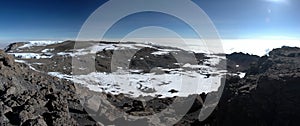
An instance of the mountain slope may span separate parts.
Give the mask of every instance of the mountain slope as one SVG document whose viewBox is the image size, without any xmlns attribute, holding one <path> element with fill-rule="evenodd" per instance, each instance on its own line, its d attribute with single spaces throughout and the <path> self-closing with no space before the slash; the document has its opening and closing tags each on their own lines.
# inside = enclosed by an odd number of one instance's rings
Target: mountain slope
<svg viewBox="0 0 300 126">
<path fill-rule="evenodd" d="M 40 62 L 44 63 L 48 62 L 50 58 L 31 59 L 24 59 L 20 58 L 16 61 L 24 60 L 28 64 L 20 63 L 15 63 L 13 57 L 2 52 L 0 54 L 0 76 L 1 80 L 0 87 L 1 100 L 0 104 L 1 116 L 0 121 L 7 125 L 57 125 L 61 124 L 70 125 L 94 125 L 95 121 L 85 112 L 98 112 L 101 110 L 107 110 L 99 115 L 105 120 L 100 121 L 105 124 L 120 124 L 125 125 L 124 120 L 130 125 L 138 123 L 143 120 L 126 118 L 122 113 L 138 116 L 152 115 L 162 111 L 172 104 L 176 98 L 178 104 L 185 106 L 186 101 L 192 98 L 193 103 L 187 114 L 176 125 L 199 125 L 222 126 L 235 126 L 242 125 L 251 126 L 255 125 L 282 126 L 295 126 L 299 125 L 300 111 L 299 107 L 300 103 L 300 49 L 291 47 L 284 47 L 272 50 L 268 56 L 259 57 L 251 55 L 236 53 L 227 56 L 227 60 L 230 66 L 229 71 L 239 71 L 247 73 L 245 77 L 241 78 L 235 74 L 227 74 L 225 89 L 217 107 L 211 116 L 201 123 L 197 120 L 199 112 L 203 105 L 203 101 L 207 95 L 216 95 L 214 91 L 207 94 L 200 92 L 196 95 L 189 96 L 185 99 L 178 97 L 162 98 L 156 97 L 144 102 L 135 99 L 123 94 L 100 93 L 91 91 L 84 87 L 79 87 L 73 84 L 67 79 L 52 77 L 46 73 L 50 71 L 66 71 L 66 75 L 72 71 L 69 69 L 64 70 L 63 65 L 54 62 L 63 60 L 67 62 L 68 57 L 72 55 L 58 56 L 51 57 L 53 61 L 45 65 L 34 64 Z M 57 54 L 62 51 L 71 52 L 72 42 L 64 42 L 53 45 L 49 45 L 36 48 L 26 48 L 29 50 L 6 50 L 11 53 L 33 52 L 29 49 L 37 49 L 34 51 L 42 54 L 45 49 L 54 49 L 50 54 Z M 167 118 L 160 118 L 155 121 L 146 120 L 147 124 L 152 125 L 158 125 L 164 122 L 175 120 L 175 115 L 170 114 Z M 138 55 L 135 61 L 139 69 L 143 69 L 143 62 L 139 62 L 142 57 Z M 112 52 L 106 50 L 106 52 L 100 50 L 97 54 L 110 57 Z M 145 48 L 143 54 L 150 54 L 157 50 Z M 102 64 L 102 68 L 98 71 L 104 71 L 108 69 L 103 69 L 103 59 L 100 56 L 98 60 Z M 85 98 L 83 105 L 89 106 L 89 110 L 81 106 L 82 98 Z M 200 58 L 206 60 L 205 55 L 198 54 Z M 173 62 L 172 58 L 165 63 Z M 110 108 L 118 108 L 118 112 Z M 82 96 L 76 96 L 80 91 Z M 30 68 L 31 64 L 36 70 Z M 170 92 L 176 92 L 175 89 Z M 18 45 L 17 47 L 24 45 Z M 63 46 L 63 48 L 58 47 Z"/>
</svg>

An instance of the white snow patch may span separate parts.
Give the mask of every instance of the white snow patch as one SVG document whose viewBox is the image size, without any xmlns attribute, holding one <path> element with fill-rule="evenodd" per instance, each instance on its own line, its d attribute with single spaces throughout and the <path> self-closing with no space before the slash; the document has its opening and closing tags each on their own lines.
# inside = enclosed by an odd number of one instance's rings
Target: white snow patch
<svg viewBox="0 0 300 126">
<path fill-rule="evenodd" d="M 57 55 L 62 56 L 68 56 L 68 55 L 73 57 L 74 56 L 76 55 L 72 52 L 60 52 L 58 53 L 57 54 Z"/>
<path fill-rule="evenodd" d="M 157 55 L 165 55 L 170 53 L 171 52 L 177 52 L 181 50 L 173 49 L 157 49 L 160 51 L 157 51 L 150 54 Z"/>
<path fill-rule="evenodd" d="M 177 52 L 181 50 L 173 49 L 159 49 L 160 51 L 167 52 Z"/>
<path fill-rule="evenodd" d="M 15 58 L 15 62 L 19 63 L 23 63 L 29 66 L 29 68 L 35 71 L 39 72 L 41 71 L 39 71 L 33 67 L 31 66 L 32 65 L 23 60 L 16 60 Z"/>
<path fill-rule="evenodd" d="M 204 64 L 209 64 L 213 66 L 218 65 L 222 59 L 224 60 L 227 58 L 225 56 L 211 55 L 205 55 L 210 58 L 208 60 L 207 58 L 204 62 Z"/>
<path fill-rule="evenodd" d="M 129 72 L 136 73 L 140 73 L 144 71 L 142 70 L 131 70 L 133 69 L 129 70 Z"/>
<path fill-rule="evenodd" d="M 153 96 L 162 95 L 162 97 L 168 97 L 181 96 L 185 97 L 192 94 L 197 94 L 205 92 L 217 91 L 219 86 L 220 86 L 222 73 L 223 72 L 215 72 L 220 74 L 207 78 L 203 75 L 196 71 L 190 71 L 186 72 L 173 70 L 169 69 L 172 71 L 171 74 L 157 74 L 153 73 L 139 74 L 130 74 L 130 72 L 126 72 L 106 73 L 96 73 L 96 72 L 85 75 L 76 75 L 72 77 L 68 75 L 61 74 L 57 72 L 51 72 L 47 74 L 69 80 L 87 87 L 93 91 L 110 93 L 115 94 L 119 94 L 121 93 L 126 94 L 132 97 L 147 96 Z M 178 93 L 170 93 L 169 91 L 173 89 L 179 91 Z M 140 72 L 140 70 L 131 70 L 136 72 Z"/>
<path fill-rule="evenodd" d="M 150 54 L 157 55 L 165 55 L 170 53 L 168 52 L 161 51 L 157 51 Z"/>
<path fill-rule="evenodd" d="M 15 62 L 20 63 L 26 63 L 26 61 L 22 60 L 15 60 Z"/>
<path fill-rule="evenodd" d="M 139 44 L 134 44 L 135 47 L 140 48 L 147 48 L 145 47 L 151 48 L 155 48 L 153 46 L 146 43 L 145 44 L 141 43 L 137 43 Z"/>
<path fill-rule="evenodd" d="M 31 64 L 39 65 L 43 65 L 45 63 L 33 63 Z"/>
<path fill-rule="evenodd" d="M 192 65 L 188 63 L 186 64 L 184 64 L 183 67 L 188 68 L 196 69 L 199 68 L 210 68 L 208 66 L 202 65 Z"/>
<path fill-rule="evenodd" d="M 44 55 L 37 53 L 8 53 L 10 54 L 17 58 L 24 59 L 42 59 L 51 58 L 54 56 L 52 55 Z"/>
<path fill-rule="evenodd" d="M 61 43 L 64 41 L 30 41 L 24 45 L 18 48 L 29 48 L 35 46 L 45 46 L 55 44 Z"/>
<path fill-rule="evenodd" d="M 45 53 L 53 51 L 55 49 L 45 49 L 41 51 L 41 52 Z"/>
<path fill-rule="evenodd" d="M 191 94 L 197 94 L 200 92 L 206 92 L 217 91 L 220 83 L 221 78 L 220 76 L 204 79 L 204 76 L 196 72 L 188 72 L 190 73 L 179 74 L 181 73 L 173 74 L 167 74 L 157 75 L 152 73 L 146 74 L 113 74 L 97 73 L 93 73 L 86 75 L 75 76 L 73 81 L 84 85 L 89 85 L 86 87 L 94 87 L 90 90 L 102 92 L 109 92 L 115 94 L 123 93 L 131 95 L 133 97 L 137 97 L 141 95 L 144 96 L 150 96 L 163 95 L 163 97 L 183 96 L 187 96 Z M 178 93 L 174 94 L 168 92 L 172 89 L 179 91 Z M 151 90 L 155 92 L 147 92 L 147 90 Z"/>
<path fill-rule="evenodd" d="M 148 47 L 148 46 L 140 44 L 105 44 L 99 43 L 101 44 L 96 44 L 91 46 L 84 49 L 75 49 L 74 52 L 70 53 L 64 52 L 57 53 L 57 55 L 69 55 L 75 57 L 73 56 L 78 56 L 90 54 L 97 54 L 95 53 L 100 52 L 104 50 L 118 50 L 133 49 L 137 49 L 137 50 L 142 48 L 144 47 Z"/>
<path fill-rule="evenodd" d="M 228 73 L 228 75 L 235 76 L 239 76 L 240 78 L 244 78 L 246 75 L 246 73 L 242 72 L 239 72 L 235 73 Z"/>
<path fill-rule="evenodd" d="M 93 53 L 94 54 L 100 51 L 103 51 L 104 49 L 109 50 L 113 50 L 117 47 L 113 44 L 101 44 L 99 45 L 95 45 L 91 47 L 87 48 L 88 53 Z"/>
<path fill-rule="evenodd" d="M 70 80 L 72 77 L 72 76 L 64 74 L 62 74 L 58 72 L 48 72 L 48 75 L 57 77 L 61 79 L 66 79 Z"/>
<path fill-rule="evenodd" d="M 240 78 L 244 78 L 246 75 L 246 73 L 240 72 L 239 71 L 238 75 Z"/>
</svg>

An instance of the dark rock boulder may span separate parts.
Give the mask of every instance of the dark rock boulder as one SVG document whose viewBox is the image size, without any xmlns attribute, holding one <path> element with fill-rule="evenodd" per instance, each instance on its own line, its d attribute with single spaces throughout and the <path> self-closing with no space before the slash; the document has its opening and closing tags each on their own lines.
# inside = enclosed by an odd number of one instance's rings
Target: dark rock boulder
<svg viewBox="0 0 300 126">
<path fill-rule="evenodd" d="M 241 53 L 231 53 L 233 54 L 226 55 L 227 61 L 227 70 L 232 73 L 238 72 L 238 71 L 242 72 L 246 72 L 252 65 L 256 64 L 256 63 L 259 59 L 261 57 L 254 55 L 247 54 Z"/>
<path fill-rule="evenodd" d="M 0 50 L 0 62 L 3 64 L 0 64 L 0 68 L 3 66 L 1 65 L 12 67 L 14 64 L 14 60 L 13 56 L 6 54 L 4 51 Z"/>
<path fill-rule="evenodd" d="M 55 78 L 42 73 L 39 73 L 30 69 L 27 65 L 23 64 L 15 63 L 13 57 L 7 54 L 2 51 L 0 51 L 0 109 L 0 119 L 1 125 L 39 125 L 43 126 L 48 125 L 78 125 L 82 123 L 78 121 L 81 117 L 83 122 L 90 125 L 95 124 L 95 121 L 89 121 L 88 113 L 83 112 L 82 116 L 73 116 L 78 111 L 69 111 L 74 110 L 77 108 L 74 106 L 80 106 L 79 102 L 75 103 L 71 101 L 76 101 L 76 99 L 73 88 L 69 88 L 75 85 L 67 81 L 63 80 L 59 80 Z"/>
<path fill-rule="evenodd" d="M 300 103 L 300 70 L 299 72 L 300 65 L 298 53 L 300 52 L 300 48 L 284 47 L 282 48 L 271 51 L 269 56 L 265 56 L 259 59 L 258 64 L 249 69 L 252 73 L 242 79 L 232 77 L 228 77 L 226 85 L 220 103 L 211 118 L 215 119 L 208 124 L 214 125 L 235 126 L 240 125 L 251 126 L 255 125 L 282 126 L 295 126 L 299 125 L 300 111 L 299 107 Z"/>
</svg>

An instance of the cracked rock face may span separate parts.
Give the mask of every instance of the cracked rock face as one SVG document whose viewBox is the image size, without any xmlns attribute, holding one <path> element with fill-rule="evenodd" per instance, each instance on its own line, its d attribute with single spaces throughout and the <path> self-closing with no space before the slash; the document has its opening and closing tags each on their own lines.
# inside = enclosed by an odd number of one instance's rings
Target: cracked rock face
<svg viewBox="0 0 300 126">
<path fill-rule="evenodd" d="M 300 111 L 299 107 L 300 103 L 300 48 L 285 47 L 277 49 L 270 52 L 269 56 L 265 56 L 259 59 L 256 65 L 251 66 L 248 70 L 248 75 L 242 79 L 235 77 L 231 77 L 227 78 L 227 83 L 222 97 L 214 116 L 210 117 L 215 120 L 215 125 L 244 125 L 248 126 L 259 125 L 266 125 L 295 126 L 299 125 Z"/>
<path fill-rule="evenodd" d="M 1 67 L 7 66 L 12 67 L 14 64 L 14 60 L 13 56 L 9 55 L 8 55 L 2 50 L 0 50 L 0 60 L 2 64 L 1 63 Z"/>
<path fill-rule="evenodd" d="M 79 125 L 79 123 L 75 120 L 70 111 L 72 107 L 70 102 L 74 96 L 69 89 L 68 86 L 73 86 L 71 83 L 65 82 L 62 80 L 58 80 L 46 75 L 33 71 L 27 66 L 23 64 L 15 63 L 13 57 L 4 53 L 3 51 L 0 51 L 0 80 L 1 78 L 0 87 L 0 119 L 1 125 L 39 125 L 43 126 L 48 125 Z M 64 85 L 65 91 L 63 92 L 56 88 L 59 85 Z M 79 105 L 79 103 L 72 103 L 75 105 Z M 96 124 L 94 122 L 90 124 Z"/>
</svg>

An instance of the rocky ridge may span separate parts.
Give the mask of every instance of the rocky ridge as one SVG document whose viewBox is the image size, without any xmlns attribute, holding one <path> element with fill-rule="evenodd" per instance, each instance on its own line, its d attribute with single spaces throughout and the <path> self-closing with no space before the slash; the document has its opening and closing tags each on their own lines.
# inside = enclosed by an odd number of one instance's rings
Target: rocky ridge
<svg viewBox="0 0 300 126">
<path fill-rule="evenodd" d="M 224 92 L 215 114 L 216 122 L 214 125 L 240 125 L 251 126 L 255 125 L 282 126 L 295 126 L 299 125 L 300 110 L 298 106 L 300 105 L 300 58 L 300 49 L 295 47 L 284 47 L 275 49 L 269 53 L 269 56 L 260 57 L 257 63 L 251 65 L 247 72 L 246 77 L 242 79 L 235 77 L 228 77 Z"/>
</svg>

